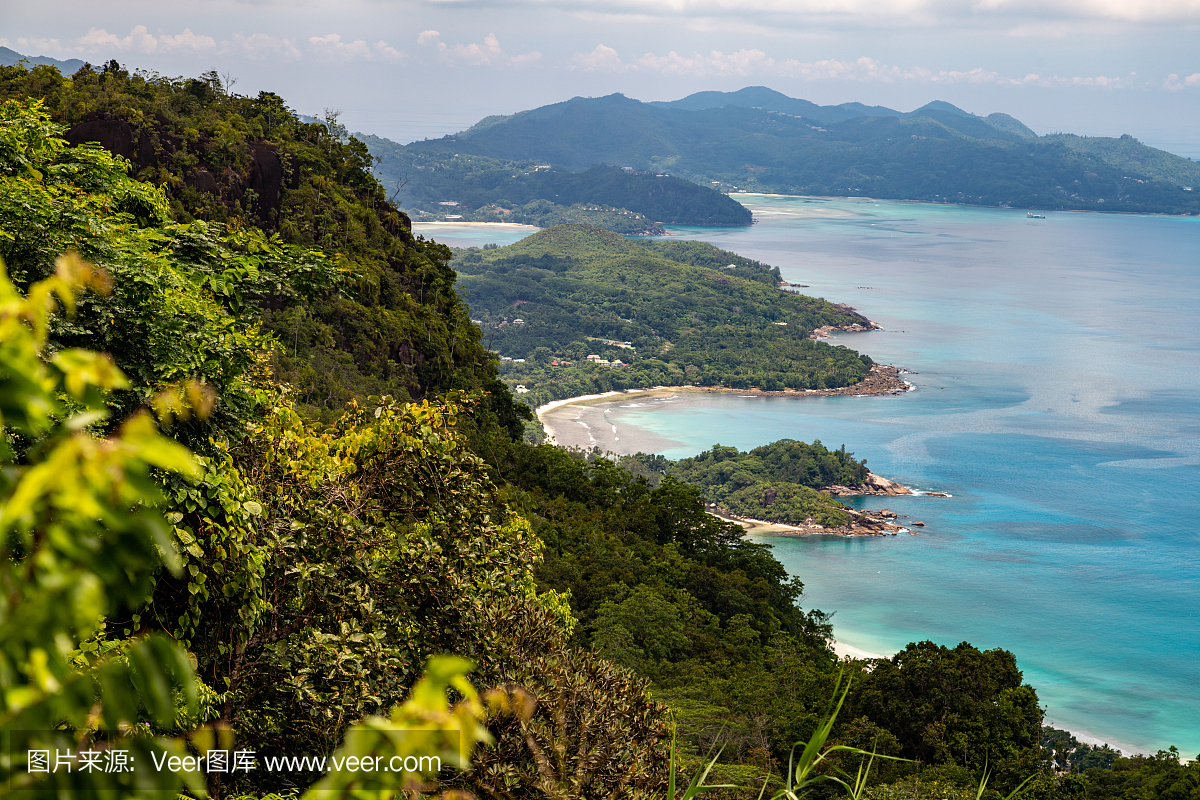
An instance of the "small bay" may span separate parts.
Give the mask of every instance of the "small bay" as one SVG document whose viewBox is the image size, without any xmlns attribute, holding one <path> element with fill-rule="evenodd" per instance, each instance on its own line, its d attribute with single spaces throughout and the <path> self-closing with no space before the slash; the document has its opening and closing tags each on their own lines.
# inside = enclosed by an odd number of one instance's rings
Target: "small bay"
<svg viewBox="0 0 1200 800">
<path fill-rule="evenodd" d="M 813 398 L 745 397 L 730 393 L 667 393 L 558 408 L 551 419 L 562 443 L 595 443 L 618 452 L 655 451 L 679 459 L 720 443 L 746 449 L 785 437 L 848 447 L 877 473 L 920 489 L 948 492 L 952 497 L 869 498 L 856 502 L 926 522 L 921 534 L 864 539 L 763 537 L 790 572 L 806 583 L 805 605 L 833 612 L 836 636 L 863 650 L 886 654 L 921 639 L 1011 649 L 1047 708 L 1047 722 L 1128 750 L 1151 751 L 1174 744 L 1190 756 L 1200 751 L 1200 534 L 1196 520 L 1200 489 L 1200 219 L 1052 212 L 1045 219 L 1028 219 L 1023 211 L 873 201 L 740 195 L 760 222 L 745 229 L 671 228 L 674 236 L 698 239 L 780 267 L 786 281 L 808 285 L 799 291 L 855 306 L 884 330 L 840 336 L 835 341 L 912 371 L 913 391 L 900 396 Z"/>
</svg>

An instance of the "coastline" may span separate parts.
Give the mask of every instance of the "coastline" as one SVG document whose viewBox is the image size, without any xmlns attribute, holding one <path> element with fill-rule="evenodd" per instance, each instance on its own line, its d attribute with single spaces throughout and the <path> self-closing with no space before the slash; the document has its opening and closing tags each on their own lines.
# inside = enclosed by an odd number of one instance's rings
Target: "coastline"
<svg viewBox="0 0 1200 800">
<path fill-rule="evenodd" d="M 658 386 L 646 388 L 600 393 L 556 400 L 539 406 L 536 411 L 540 421 L 547 412 L 570 405 L 602 404 L 617 398 L 643 398 L 692 392 L 712 392 L 723 391 L 746 395 L 751 393 L 741 390 L 688 386 L 676 387 Z M 769 542 L 769 537 L 799 538 L 817 535 L 846 535 L 830 532 L 805 531 L 797 526 L 747 518 L 736 518 L 726 513 L 715 513 L 718 517 L 741 524 L 756 541 Z M 878 646 L 866 645 L 851 634 L 845 639 L 836 638 L 830 641 L 830 647 L 839 659 L 871 660 L 891 657 L 894 653 Z M 1067 730 L 1081 741 L 1093 744 L 1108 744 L 1128 755 L 1145 750 L 1112 737 L 1098 735 L 1083 727 L 1052 719 L 1053 714 L 1048 714 L 1047 724 Z M 801 392 L 780 392 L 779 395 L 804 397 L 814 395 Z M 549 442 L 553 442 L 553 432 L 551 426 L 546 426 Z M 708 508 L 709 513 L 714 513 L 714 508 Z"/>
<path fill-rule="evenodd" d="M 944 207 L 955 207 L 971 209 L 991 209 L 1021 211 L 1040 211 L 1058 213 L 1075 213 L 1141 216 L 1173 218 L 1192 218 L 1198 215 L 1182 212 L 1173 214 L 1166 212 L 1105 210 L 1103 209 L 1063 208 L 1051 208 L 998 205 L 981 205 L 957 202 L 887 198 L 859 195 L 840 196 L 806 195 L 793 195 L 763 192 L 754 192 L 734 191 L 726 194 L 730 197 L 740 196 L 747 197 L 766 197 L 839 201 L 861 200 L 875 202 L 898 203 Z"/>
<path fill-rule="evenodd" d="M 835 640 L 831 640 L 830 647 L 840 659 L 854 659 L 858 660 L 871 659 L 881 659 L 890 658 L 890 656 L 878 654 L 866 651 L 844 642 Z"/>
<path fill-rule="evenodd" d="M 851 521 L 836 527 L 826 527 L 816 523 L 798 524 L 752 518 L 739 515 L 710 503 L 706 503 L 706 512 L 718 518 L 741 526 L 746 533 L 784 537 L 800 537 L 830 535 L 848 537 L 897 535 L 903 533 L 914 535 L 920 534 L 912 527 L 924 527 L 925 523 L 917 520 L 906 525 L 898 522 L 900 515 L 886 508 L 875 511 L 846 508 Z M 870 473 L 869 481 L 879 481 L 897 488 L 888 492 L 889 496 L 914 495 L 913 490 Z M 834 497 L 856 495 L 878 495 L 878 492 L 858 492 L 848 491 L 842 494 L 833 494 Z"/>
<path fill-rule="evenodd" d="M 1067 727 L 1067 724 L 1053 720 L 1048 713 L 1043 725 L 1065 730 L 1082 743 L 1097 746 L 1105 745 L 1113 748 L 1123 755 L 1128 756 L 1141 752 L 1137 747 L 1116 739 L 1099 736 L 1089 731 Z M 865 650 L 843 641 L 832 639 L 828 644 L 840 660 L 861 660 L 890 659 L 895 653 L 876 653 Z M 1190 763 L 1193 759 L 1181 755 L 1180 760 L 1185 765 Z"/>
<path fill-rule="evenodd" d="M 886 394 L 900 394 L 913 390 L 914 386 L 903 379 L 902 375 L 917 374 L 896 366 L 876 364 L 864 380 L 850 386 L 831 389 L 787 389 L 783 390 L 739 389 L 724 387 L 708 387 L 692 385 L 647 387 L 585 395 L 551 401 L 535 408 L 535 415 L 546 431 L 548 443 L 556 444 L 553 427 L 544 416 L 552 411 L 569 405 L 590 403 L 607 400 L 616 397 L 686 392 L 691 393 L 732 393 L 744 396 L 811 398 L 816 397 L 847 396 L 868 396 Z"/>
<path fill-rule="evenodd" d="M 519 223 L 499 222 L 474 222 L 466 221 L 446 220 L 444 221 L 415 221 L 411 223 L 414 227 L 418 225 L 426 225 L 435 226 L 439 225 L 454 226 L 484 226 L 510 228 L 520 228 L 535 231 L 541 230 L 541 227 Z"/>
</svg>

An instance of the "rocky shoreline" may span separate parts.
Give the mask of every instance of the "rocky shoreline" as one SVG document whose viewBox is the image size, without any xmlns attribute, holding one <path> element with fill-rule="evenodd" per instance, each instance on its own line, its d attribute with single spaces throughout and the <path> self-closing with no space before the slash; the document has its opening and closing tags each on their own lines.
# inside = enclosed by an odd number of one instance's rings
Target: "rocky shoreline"
<svg viewBox="0 0 1200 800">
<path fill-rule="evenodd" d="M 926 523 L 917 520 L 902 526 L 898 521 L 898 515 L 887 508 L 875 511 L 853 509 L 848 507 L 843 509 L 851 518 L 846 525 L 828 527 L 818 524 L 810 517 L 800 524 L 775 520 L 764 520 L 740 516 L 714 504 L 707 504 L 708 511 L 716 516 L 740 524 L 750 530 L 784 536 L 829 535 L 857 536 L 868 535 L 878 536 L 905 533 L 920 533 L 912 528 L 923 528 Z M 837 485 L 830 486 L 819 491 L 833 497 L 862 496 L 900 496 L 917 494 L 909 488 L 873 473 L 869 473 L 862 485 L 850 487 Z M 926 496 L 944 497 L 949 496 L 940 492 L 925 492 Z"/>
<path fill-rule="evenodd" d="M 811 518 L 800 524 L 743 517 L 714 504 L 708 504 L 707 508 L 710 514 L 741 525 L 751 531 L 782 536 L 833 535 L 850 536 L 873 536 L 896 535 L 903 533 L 920 533 L 897 523 L 898 515 L 886 508 L 876 511 L 862 511 L 848 508 L 844 509 L 851 519 L 846 525 L 827 527 L 816 523 Z M 910 524 L 915 527 L 924 527 L 924 522 L 917 521 Z"/>
<path fill-rule="evenodd" d="M 817 525 L 810 526 L 808 530 L 802 530 L 794 533 L 780 532 L 780 535 L 792 535 L 829 534 L 848 536 L 872 536 L 895 535 L 902 533 L 919 533 L 897 523 L 898 514 L 885 508 L 877 511 L 860 511 L 853 509 L 846 509 L 852 520 L 846 525 L 831 528 Z"/>
<path fill-rule="evenodd" d="M 833 333 L 838 332 L 845 332 L 849 333 L 870 331 L 883 329 L 878 324 L 868 321 L 866 325 L 855 323 L 850 325 L 840 326 L 824 326 L 814 329 L 808 338 L 816 340 L 821 339 L 830 338 Z"/>
<path fill-rule="evenodd" d="M 835 497 L 850 496 L 875 496 L 884 495 L 888 496 L 909 495 L 915 494 L 909 489 L 898 483 L 869 472 L 867 477 L 862 485 L 852 487 L 833 485 L 827 487 L 822 491 Z"/>
</svg>

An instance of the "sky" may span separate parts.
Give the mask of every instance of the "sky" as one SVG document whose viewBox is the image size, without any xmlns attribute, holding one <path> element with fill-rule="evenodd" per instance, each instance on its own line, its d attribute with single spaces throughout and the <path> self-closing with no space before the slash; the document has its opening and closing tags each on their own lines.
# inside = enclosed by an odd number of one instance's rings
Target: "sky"
<svg viewBox="0 0 1200 800">
<path fill-rule="evenodd" d="M 348 128 L 404 142 L 456 132 L 491 114 L 506 114 L 568 99 L 617 92 L 642 100 L 672 100 L 700 90 L 732 90 L 758 84 L 824 105 L 855 101 L 909 111 L 933 100 L 945 100 L 973 113 L 1008 112 L 1038 132 L 1114 136 L 1126 133 L 1168 151 L 1200 159 L 1200 0 L 487 0 L 38 0 L 0 0 L 0 43 L 21 53 L 102 62 L 115 58 L 127 66 L 178 77 L 215 69 L 231 82 L 234 93 L 277 92 L 302 114 L 336 110 Z"/>
</svg>

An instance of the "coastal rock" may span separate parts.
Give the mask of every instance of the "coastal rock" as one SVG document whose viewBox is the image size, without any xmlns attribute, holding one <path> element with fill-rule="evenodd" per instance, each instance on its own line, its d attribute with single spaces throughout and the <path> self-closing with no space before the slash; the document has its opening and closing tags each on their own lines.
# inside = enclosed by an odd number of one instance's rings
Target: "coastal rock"
<svg viewBox="0 0 1200 800">
<path fill-rule="evenodd" d="M 839 326 L 823 326 L 813 330 L 809 338 L 817 340 L 831 337 L 834 332 L 862 332 L 874 330 L 881 330 L 881 326 L 864 318 L 864 323 L 854 323 L 849 325 Z"/>
<path fill-rule="evenodd" d="M 896 495 L 902 494 L 906 495 L 911 494 L 910 490 L 898 483 L 882 477 L 873 473 L 868 473 L 868 476 L 864 482 L 864 486 L 877 492 L 881 492 Z"/>
<path fill-rule="evenodd" d="M 913 495 L 912 491 L 903 485 L 869 472 L 868 476 L 862 485 L 854 487 L 849 487 L 838 485 L 829 486 L 825 490 L 832 496 L 847 496 L 870 495 L 890 496 Z M 893 512 L 892 517 L 896 517 Z"/>
<path fill-rule="evenodd" d="M 876 512 L 847 509 L 847 513 L 851 516 L 851 521 L 845 525 L 829 528 L 822 528 L 818 526 L 813 526 L 813 530 L 806 531 L 802 530 L 791 533 L 785 533 L 780 535 L 807 535 L 811 533 L 832 534 L 847 536 L 873 536 L 896 535 L 907 530 L 891 521 L 896 518 L 895 514 L 886 509 Z"/>
<path fill-rule="evenodd" d="M 739 516 L 715 504 L 708 503 L 705 510 L 723 519 L 740 523 L 747 528 L 762 525 L 780 526 L 770 532 L 775 535 L 795 537 L 819 534 L 849 536 L 874 536 L 897 535 L 904 532 L 917 533 L 893 522 L 897 515 L 886 508 L 881 511 L 861 511 L 853 509 L 844 509 L 850 517 L 850 521 L 846 524 L 834 527 L 826 527 L 818 524 L 809 516 L 802 525 L 775 520 L 760 520 Z"/>
</svg>

